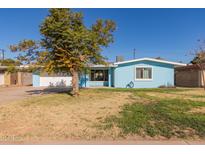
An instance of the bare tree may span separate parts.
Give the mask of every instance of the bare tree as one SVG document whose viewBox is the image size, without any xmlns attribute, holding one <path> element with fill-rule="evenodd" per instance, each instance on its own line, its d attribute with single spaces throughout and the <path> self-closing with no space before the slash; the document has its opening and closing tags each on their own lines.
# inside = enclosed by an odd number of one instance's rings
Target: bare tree
<svg viewBox="0 0 205 154">
<path fill-rule="evenodd" d="M 199 44 L 199 47 L 194 51 L 195 52 L 190 54 L 194 55 L 194 57 L 192 61 L 190 62 L 193 64 L 194 64 L 199 68 L 201 77 L 202 77 L 204 91 L 205 89 L 205 40 L 198 40 Z"/>
</svg>

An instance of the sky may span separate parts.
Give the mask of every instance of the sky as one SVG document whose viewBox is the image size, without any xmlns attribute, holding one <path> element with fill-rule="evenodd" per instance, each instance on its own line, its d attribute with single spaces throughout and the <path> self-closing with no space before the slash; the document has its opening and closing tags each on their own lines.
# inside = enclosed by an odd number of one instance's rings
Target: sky
<svg viewBox="0 0 205 154">
<path fill-rule="evenodd" d="M 115 61 L 115 56 L 123 56 L 125 60 L 133 59 L 133 50 L 136 49 L 136 58 L 149 57 L 155 58 L 159 56 L 167 60 L 174 61 L 181 61 L 187 64 L 193 57 L 189 53 L 198 47 L 197 39 L 205 39 L 205 9 L 74 9 L 74 11 L 79 11 L 83 13 L 86 26 L 90 27 L 98 19 L 110 19 L 116 22 L 117 27 L 114 33 L 114 42 L 107 48 L 103 49 L 102 54 L 108 58 L 108 61 Z M 41 36 L 39 32 L 39 26 L 48 14 L 48 9 L 0 9 L 0 49 L 6 49 L 5 58 L 15 58 L 16 54 L 10 52 L 8 46 L 14 44 L 15 44 L 24 39 L 29 39 L 40 40 Z"/>
</svg>

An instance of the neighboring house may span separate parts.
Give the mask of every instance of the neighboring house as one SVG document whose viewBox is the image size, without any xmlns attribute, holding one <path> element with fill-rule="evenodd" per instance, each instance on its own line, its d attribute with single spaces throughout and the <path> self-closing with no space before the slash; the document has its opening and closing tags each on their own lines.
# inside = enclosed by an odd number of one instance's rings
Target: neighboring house
<svg viewBox="0 0 205 154">
<path fill-rule="evenodd" d="M 0 86 L 19 85 L 17 86 L 32 85 L 32 73 L 26 72 L 21 72 L 20 70 L 21 67 L 17 66 L 16 68 L 20 69 L 17 71 L 18 72 L 12 73 L 8 73 L 7 71 L 8 67 L 6 66 L 0 66 Z"/>
<path fill-rule="evenodd" d="M 174 71 L 175 67 L 180 66 L 185 66 L 186 64 L 151 58 L 141 58 L 137 59 L 119 62 L 114 63 L 107 66 L 105 65 L 94 65 L 89 67 L 90 70 L 89 73 L 84 73 L 80 75 L 80 79 L 79 83 L 81 87 L 100 87 L 104 86 L 106 87 L 129 88 L 156 88 L 160 86 L 174 86 Z M 55 76 L 43 75 L 43 73 L 33 73 L 33 86 L 37 87 L 40 86 L 57 86 L 62 83 L 62 85 L 70 86 L 72 77 L 68 76 L 63 76 L 59 75 Z"/>
<path fill-rule="evenodd" d="M 204 85 L 203 80 L 202 72 L 203 73 L 205 73 L 205 71 L 201 71 L 199 67 L 196 65 L 186 65 L 188 66 L 181 67 L 177 67 L 175 70 L 175 82 L 176 86 L 187 87 L 202 87 Z"/>
</svg>

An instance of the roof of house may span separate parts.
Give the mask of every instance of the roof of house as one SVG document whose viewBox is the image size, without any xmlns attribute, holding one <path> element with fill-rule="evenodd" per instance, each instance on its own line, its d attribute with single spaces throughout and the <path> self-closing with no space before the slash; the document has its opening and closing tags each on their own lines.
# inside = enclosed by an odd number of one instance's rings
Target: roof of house
<svg viewBox="0 0 205 154">
<path fill-rule="evenodd" d="M 125 61 L 113 63 L 116 65 L 129 63 L 133 62 L 144 61 L 150 61 L 162 63 L 169 64 L 177 66 L 186 66 L 186 64 L 177 62 L 175 62 L 164 60 L 152 58 L 141 58 L 137 59 L 129 60 Z"/>
</svg>

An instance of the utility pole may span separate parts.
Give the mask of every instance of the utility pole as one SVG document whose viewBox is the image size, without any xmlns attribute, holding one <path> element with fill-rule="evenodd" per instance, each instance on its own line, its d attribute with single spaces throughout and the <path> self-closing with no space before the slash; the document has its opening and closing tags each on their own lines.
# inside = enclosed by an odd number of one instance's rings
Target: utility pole
<svg viewBox="0 0 205 154">
<path fill-rule="evenodd" d="M 4 56 L 5 50 L 4 49 L 0 49 L 0 50 L 2 53 L 2 58 L 1 56 L 2 60 L 4 60 Z"/>
<path fill-rule="evenodd" d="M 136 57 L 136 49 L 134 47 L 133 54 L 133 59 L 137 58 Z"/>
</svg>

